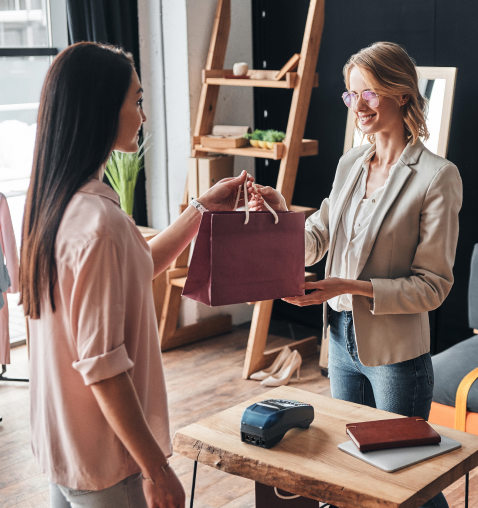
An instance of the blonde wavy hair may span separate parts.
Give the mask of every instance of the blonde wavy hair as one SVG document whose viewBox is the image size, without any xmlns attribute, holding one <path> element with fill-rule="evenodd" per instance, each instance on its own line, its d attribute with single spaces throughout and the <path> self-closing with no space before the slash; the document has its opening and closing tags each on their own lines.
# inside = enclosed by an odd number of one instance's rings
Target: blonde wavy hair
<svg viewBox="0 0 478 508">
<path fill-rule="evenodd" d="M 359 68 L 364 74 L 377 94 L 386 96 L 396 100 L 399 106 L 402 95 L 409 99 L 401 107 L 406 136 L 414 145 L 420 137 L 426 140 L 430 136 L 425 120 L 427 105 L 427 100 L 420 94 L 418 86 L 418 78 L 414 62 L 404 49 L 398 44 L 390 42 L 376 42 L 351 56 L 343 68 L 344 79 L 348 90 L 350 73 L 353 67 Z M 374 134 L 366 136 L 372 144 L 375 138 Z"/>
</svg>

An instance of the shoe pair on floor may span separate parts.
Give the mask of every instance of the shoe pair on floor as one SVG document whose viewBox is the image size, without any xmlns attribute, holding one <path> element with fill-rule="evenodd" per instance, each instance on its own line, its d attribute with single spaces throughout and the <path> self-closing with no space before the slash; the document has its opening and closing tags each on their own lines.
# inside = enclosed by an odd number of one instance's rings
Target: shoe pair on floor
<svg viewBox="0 0 478 508">
<path fill-rule="evenodd" d="M 297 371 L 297 379 L 300 379 L 300 368 L 302 361 L 300 353 L 296 350 L 292 351 L 287 345 L 281 351 L 274 361 L 271 366 L 266 369 L 251 374 L 250 379 L 261 381 L 261 384 L 267 386 L 279 386 L 288 384 L 295 371 Z"/>
</svg>

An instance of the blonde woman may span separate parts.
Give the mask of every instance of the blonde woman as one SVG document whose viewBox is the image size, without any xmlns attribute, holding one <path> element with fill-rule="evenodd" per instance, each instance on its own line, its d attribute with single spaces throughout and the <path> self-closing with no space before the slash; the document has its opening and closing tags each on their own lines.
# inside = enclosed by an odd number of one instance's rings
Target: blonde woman
<svg viewBox="0 0 478 508">
<path fill-rule="evenodd" d="M 370 143 L 350 150 L 339 161 L 332 189 L 318 211 L 306 221 L 306 266 L 314 265 L 328 253 L 324 280 L 305 284 L 308 295 L 285 299 L 296 306 L 324 304 L 324 331 L 330 324 L 329 369 L 332 396 L 404 415 L 428 418 L 433 390 L 433 372 L 431 363 L 428 312 L 439 307 L 448 294 L 453 282 L 453 266 L 458 235 L 458 215 L 462 200 L 462 185 L 458 169 L 449 161 L 430 152 L 419 139 L 428 137 L 424 114 L 426 104 L 418 89 L 418 80 L 414 64 L 404 49 L 395 43 L 378 42 L 354 54 L 344 66 L 346 90 L 342 96 L 345 105 L 353 109 L 357 124 Z M 274 189 L 261 188 L 254 204 L 259 209 L 263 198 L 277 209 L 285 209 L 285 201 Z M 448 506 L 441 493 L 423 506 L 429 507 Z"/>
</svg>

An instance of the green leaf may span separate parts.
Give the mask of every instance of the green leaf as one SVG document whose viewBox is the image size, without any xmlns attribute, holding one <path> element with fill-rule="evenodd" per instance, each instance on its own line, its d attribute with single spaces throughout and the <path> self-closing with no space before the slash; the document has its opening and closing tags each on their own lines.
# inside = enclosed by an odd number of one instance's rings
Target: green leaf
<svg viewBox="0 0 478 508">
<path fill-rule="evenodd" d="M 111 185 L 118 195 L 120 200 L 120 206 L 127 214 L 132 215 L 134 200 L 134 192 L 139 172 L 143 169 L 143 163 L 142 159 L 149 148 L 147 144 L 150 136 L 146 136 L 140 146 L 136 153 L 125 153 L 117 151 L 113 151 L 106 165 L 105 174 Z"/>
</svg>

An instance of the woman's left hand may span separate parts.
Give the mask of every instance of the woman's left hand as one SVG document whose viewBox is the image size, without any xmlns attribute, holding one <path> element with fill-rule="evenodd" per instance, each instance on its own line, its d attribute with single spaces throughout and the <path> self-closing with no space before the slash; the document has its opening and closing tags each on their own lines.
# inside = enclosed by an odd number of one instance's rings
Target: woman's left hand
<svg viewBox="0 0 478 508">
<path fill-rule="evenodd" d="M 347 289 L 347 281 L 344 279 L 335 277 L 331 277 L 323 280 L 311 282 L 305 282 L 304 287 L 305 291 L 312 291 L 302 296 L 282 298 L 288 303 L 299 306 L 319 305 L 328 300 L 341 294 L 349 292 Z"/>
<path fill-rule="evenodd" d="M 247 181 L 252 183 L 255 179 L 244 170 L 239 177 L 223 178 L 198 198 L 199 202 L 206 208 L 209 210 L 220 211 L 232 211 L 236 202 L 237 194 L 241 188 L 241 197 L 237 206 L 244 206 L 243 185 L 247 178 Z"/>
<path fill-rule="evenodd" d="M 277 190 L 269 186 L 262 186 L 258 184 L 253 184 L 251 190 L 251 198 L 249 201 L 249 206 L 252 211 L 267 211 L 267 207 L 263 204 L 265 200 L 274 210 L 281 211 L 288 211 L 285 199 Z"/>
</svg>

